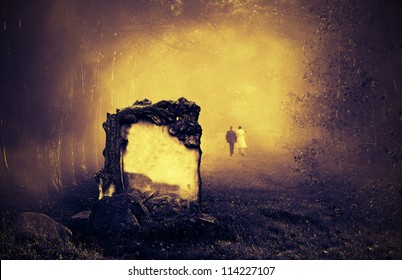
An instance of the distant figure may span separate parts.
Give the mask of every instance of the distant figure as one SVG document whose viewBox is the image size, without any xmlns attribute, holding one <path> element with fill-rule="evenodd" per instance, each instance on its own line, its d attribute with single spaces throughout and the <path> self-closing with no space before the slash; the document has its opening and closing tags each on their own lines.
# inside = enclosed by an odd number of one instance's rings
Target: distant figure
<svg viewBox="0 0 402 280">
<path fill-rule="evenodd" d="M 237 131 L 237 140 L 238 144 L 239 152 L 240 155 L 244 156 L 244 149 L 248 147 L 247 146 L 245 139 L 246 137 L 246 134 L 245 129 L 244 131 L 240 125 L 239 128 Z"/>
<path fill-rule="evenodd" d="M 229 143 L 230 152 L 230 156 L 232 156 L 234 152 L 234 145 L 237 141 L 237 137 L 236 132 L 232 130 L 232 126 L 231 126 L 229 131 L 227 131 L 226 135 L 226 139 L 227 143 Z"/>
</svg>

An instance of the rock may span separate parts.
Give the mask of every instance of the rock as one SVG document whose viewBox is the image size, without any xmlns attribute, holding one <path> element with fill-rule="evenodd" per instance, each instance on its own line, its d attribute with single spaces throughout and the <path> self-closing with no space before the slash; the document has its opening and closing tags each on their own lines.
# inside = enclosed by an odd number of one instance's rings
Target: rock
<svg viewBox="0 0 402 280">
<path fill-rule="evenodd" d="M 83 211 L 76 214 L 71 217 L 71 219 L 76 220 L 89 219 L 90 215 L 93 212 L 89 210 L 90 211 Z"/>
<path fill-rule="evenodd" d="M 163 196 L 161 197 L 153 197 L 146 201 L 145 205 L 150 212 L 150 216 L 152 220 L 157 221 L 163 221 L 175 219 L 181 219 L 182 217 L 194 212 L 198 211 L 198 208 L 193 207 L 193 204 L 186 200 L 177 197 Z"/>
<path fill-rule="evenodd" d="M 147 217 L 149 213 L 147 208 L 145 206 L 142 199 L 136 194 L 132 193 L 129 193 L 128 195 L 130 199 L 130 209 L 133 214 L 141 220 L 146 217 Z"/>
<path fill-rule="evenodd" d="M 61 224 L 57 222 L 48 216 L 42 213 L 24 212 L 18 217 L 14 226 L 14 234 L 17 238 L 22 240 L 33 239 L 58 240 L 60 240 L 72 237 L 72 232 L 68 228 Z"/>
<path fill-rule="evenodd" d="M 89 218 L 88 225 L 88 232 L 102 247 L 111 247 L 119 245 L 123 246 L 134 239 L 141 228 L 139 220 L 140 222 L 147 217 L 148 211 L 142 203 L 142 200 L 137 195 L 130 193 L 123 193 L 108 197 L 103 197 L 94 208 Z"/>
<path fill-rule="evenodd" d="M 90 215 L 93 212 L 88 210 L 89 211 L 83 211 L 76 214 L 72 216 L 67 224 L 67 225 L 72 231 L 76 237 L 81 234 L 85 234 L 85 232 L 88 222 Z"/>
<path fill-rule="evenodd" d="M 107 253 L 114 254 L 125 252 L 133 253 L 134 250 L 142 250 L 144 242 L 153 242 L 157 240 L 165 241 L 169 240 L 203 238 L 214 230 L 218 227 L 217 219 L 209 215 L 201 213 L 198 202 L 189 201 L 178 197 L 162 196 L 151 197 L 143 201 L 137 191 L 132 192 L 116 194 L 110 197 L 103 197 L 92 210 L 89 218 L 87 230 L 91 239 L 96 241 L 96 244 L 103 248 Z"/>
<path fill-rule="evenodd" d="M 145 237 L 151 240 L 173 240 L 190 238 L 191 239 L 202 237 L 210 228 L 209 223 L 201 222 L 200 217 L 202 215 L 198 203 L 192 202 L 176 197 L 162 196 L 164 197 L 154 197 L 146 201 L 145 205 L 149 211 L 149 218 L 147 222 L 147 227 L 148 235 Z"/>
</svg>

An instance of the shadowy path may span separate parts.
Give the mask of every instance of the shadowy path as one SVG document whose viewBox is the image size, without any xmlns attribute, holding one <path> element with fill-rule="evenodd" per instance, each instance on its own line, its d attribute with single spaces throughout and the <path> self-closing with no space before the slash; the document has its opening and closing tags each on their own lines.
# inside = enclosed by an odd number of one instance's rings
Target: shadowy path
<svg viewBox="0 0 402 280">
<path fill-rule="evenodd" d="M 261 249 L 255 250 L 256 258 L 303 259 L 402 259 L 402 220 L 401 216 L 402 190 L 400 185 L 387 184 L 381 181 L 373 182 L 366 182 L 356 185 L 342 181 L 342 178 L 336 178 L 323 184 L 308 185 L 301 178 L 291 173 L 292 166 L 286 156 L 276 157 L 256 155 L 257 156 L 227 158 L 223 157 L 212 158 L 205 157 L 203 162 L 204 210 L 211 214 L 217 214 L 222 220 L 229 216 L 239 224 L 243 231 L 239 234 L 249 246 L 256 246 Z"/>
</svg>

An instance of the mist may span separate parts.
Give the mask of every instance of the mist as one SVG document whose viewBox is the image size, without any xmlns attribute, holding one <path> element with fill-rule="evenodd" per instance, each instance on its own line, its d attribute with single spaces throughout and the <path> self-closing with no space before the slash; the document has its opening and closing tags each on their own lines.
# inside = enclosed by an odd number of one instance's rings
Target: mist
<svg viewBox="0 0 402 280">
<path fill-rule="evenodd" d="M 0 3 L 0 253 L 4 259 L 138 259 L 151 260 L 174 259 L 244 259 L 385 260 L 402 259 L 402 183 L 402 2 L 369 0 L 7 0 Z M 131 109 L 112 114 L 145 99 L 156 102 L 167 100 L 168 121 L 161 117 L 162 126 L 150 125 L 145 118 L 136 123 Z M 232 155 L 225 136 L 231 126 L 245 129 L 247 148 L 240 150 L 240 139 Z M 192 107 L 181 116 L 174 102 L 182 97 L 197 104 L 200 109 L 197 125 L 198 107 Z"/>
<path fill-rule="evenodd" d="M 64 184 L 75 184 L 85 178 L 90 178 L 103 164 L 102 151 L 106 142 L 102 124 L 106 119 L 106 113 L 132 105 L 137 100 L 148 99 L 155 102 L 162 100 L 176 100 L 182 96 L 197 103 L 201 107 L 200 120 L 203 130 L 201 145 L 203 155 L 209 157 L 220 156 L 227 147 L 224 135 L 230 126 L 241 126 L 246 130 L 250 153 L 285 153 L 308 145 L 312 139 L 328 135 L 327 128 L 319 125 L 300 126 L 294 119 L 295 112 L 313 120 L 318 114 L 303 104 L 291 106 L 291 96 L 302 97 L 307 92 L 315 92 L 318 99 L 321 94 L 319 88 L 325 81 L 324 75 L 313 75 L 318 82 L 312 83 L 306 75 L 315 58 L 329 55 L 334 50 L 317 34 L 322 26 L 322 18 L 315 9 L 321 5 L 307 1 L 127 1 L 20 1 L 2 3 L 1 14 L 1 65 L 2 93 L 0 101 L 2 159 L 1 184 L 7 186 L 21 186 L 42 190 L 49 188 L 61 189 Z M 325 73 L 330 67 L 330 61 L 321 61 L 320 70 Z M 334 35 L 327 35 L 338 44 L 344 44 Z"/>
</svg>

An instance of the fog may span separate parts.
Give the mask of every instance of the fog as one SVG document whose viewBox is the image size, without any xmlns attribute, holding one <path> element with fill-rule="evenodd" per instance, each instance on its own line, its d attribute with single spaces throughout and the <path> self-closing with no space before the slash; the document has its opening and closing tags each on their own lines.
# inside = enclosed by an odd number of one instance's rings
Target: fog
<svg viewBox="0 0 402 280">
<path fill-rule="evenodd" d="M 230 125 L 243 125 L 256 142 L 266 143 L 265 149 L 274 148 L 276 139 L 289 124 L 287 116 L 282 113 L 280 105 L 288 92 L 300 88 L 301 82 L 297 79 L 301 63 L 298 58 L 298 49 L 294 42 L 282 40 L 273 36 L 267 36 L 262 39 L 254 38 L 235 29 L 223 27 L 218 29 L 201 26 L 196 26 L 178 32 L 172 31 L 159 35 L 162 39 L 156 40 L 145 35 L 140 41 L 145 48 L 139 52 L 135 47 L 120 49 L 121 41 L 108 52 L 116 53 L 110 66 L 103 70 L 100 86 L 102 92 L 110 94 L 109 101 L 118 108 L 126 106 L 134 99 L 148 98 L 155 101 L 167 99 L 176 100 L 182 96 L 197 103 L 203 109 L 199 119 L 204 131 L 202 147 L 205 152 L 217 152 L 224 144 L 224 134 Z M 189 45 L 184 50 L 180 48 L 180 44 Z"/>
<path fill-rule="evenodd" d="M 201 107 L 200 120 L 203 130 L 201 145 L 204 156 L 217 156 L 227 149 L 225 134 L 229 127 L 241 125 L 247 132 L 250 153 L 274 153 L 287 151 L 286 143 L 303 146 L 312 138 L 324 133 L 321 127 L 302 128 L 296 126 L 284 106 L 288 101 L 289 91 L 299 95 L 311 89 L 311 83 L 307 83 L 305 76 L 307 64 L 314 58 L 329 51 L 321 48 L 320 38 L 316 36 L 319 20 L 311 11 L 311 7 L 319 4 L 306 1 L 185 1 L 175 0 L 131 1 L 126 0 L 114 1 L 20 1 L 4 3 L 1 11 L 2 91 L 1 100 L 2 184 L 35 187 L 40 189 L 59 188 L 65 184 L 75 184 L 84 178 L 89 177 L 103 165 L 102 150 L 106 142 L 102 124 L 106 119 L 106 113 L 129 106 L 137 100 L 148 99 L 155 102 L 162 100 L 176 100 L 182 96 L 197 103 Z M 306 48 L 316 44 L 314 49 Z"/>
</svg>

